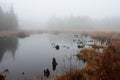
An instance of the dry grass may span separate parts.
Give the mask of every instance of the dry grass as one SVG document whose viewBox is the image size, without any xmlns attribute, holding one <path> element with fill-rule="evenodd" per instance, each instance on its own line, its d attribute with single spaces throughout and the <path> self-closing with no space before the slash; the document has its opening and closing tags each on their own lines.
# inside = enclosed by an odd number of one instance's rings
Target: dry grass
<svg viewBox="0 0 120 80">
<path fill-rule="evenodd" d="M 82 60 L 87 62 L 88 64 L 92 62 L 93 61 L 98 61 L 98 57 L 100 53 L 99 52 L 95 52 L 97 51 L 93 49 L 83 49 L 80 51 L 81 52 L 77 54 L 77 57 Z"/>
</svg>

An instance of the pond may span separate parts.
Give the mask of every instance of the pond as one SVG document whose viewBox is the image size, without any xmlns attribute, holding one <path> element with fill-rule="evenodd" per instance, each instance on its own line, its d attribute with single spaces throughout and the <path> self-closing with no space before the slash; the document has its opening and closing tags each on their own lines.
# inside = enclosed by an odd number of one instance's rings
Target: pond
<svg viewBox="0 0 120 80">
<path fill-rule="evenodd" d="M 84 36 L 79 34 L 68 34 L 62 33 L 56 34 L 48 33 L 44 33 L 42 34 L 35 34 L 28 36 L 30 37 L 23 38 L 19 38 L 14 36 L 2 38 L 0 38 L 0 72 L 5 69 L 8 69 L 9 71 L 9 76 L 7 77 L 8 79 L 10 78 L 14 79 L 19 80 L 26 78 L 26 79 L 31 80 L 35 77 L 38 76 L 44 76 L 44 75 L 48 68 L 50 75 L 49 77 L 53 77 L 57 75 L 59 75 L 71 70 L 78 69 L 78 68 L 81 69 L 86 65 L 80 60 L 79 61 L 75 55 L 82 49 L 78 46 L 90 47 L 89 44 L 92 44 L 92 38 L 88 36 Z"/>
</svg>

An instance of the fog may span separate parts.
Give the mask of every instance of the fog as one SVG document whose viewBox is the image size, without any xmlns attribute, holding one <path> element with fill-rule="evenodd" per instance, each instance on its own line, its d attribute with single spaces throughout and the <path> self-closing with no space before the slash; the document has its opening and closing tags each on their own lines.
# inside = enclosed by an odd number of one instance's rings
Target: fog
<svg viewBox="0 0 120 80">
<path fill-rule="evenodd" d="M 13 8 L 12 6 L 9 10 L 5 9 L 7 10 L 3 9 L 0 5 L 0 31 L 9 30 L 17 30 L 18 28 L 18 21 L 13 9 Z"/>
<path fill-rule="evenodd" d="M 119 0 L 0 0 L 0 4 L 2 7 L 4 11 L 5 11 L 9 10 L 12 5 L 14 10 L 14 11 L 18 19 L 18 24 L 19 22 L 20 29 L 36 29 L 34 30 L 43 29 L 81 29 L 102 29 L 120 29 L 120 4 L 119 6 L 120 2 Z"/>
</svg>

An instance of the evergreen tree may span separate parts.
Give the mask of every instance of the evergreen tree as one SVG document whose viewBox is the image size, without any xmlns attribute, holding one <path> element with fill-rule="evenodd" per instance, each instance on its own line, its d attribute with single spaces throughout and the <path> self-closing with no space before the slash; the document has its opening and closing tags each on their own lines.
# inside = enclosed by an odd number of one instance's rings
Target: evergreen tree
<svg viewBox="0 0 120 80">
<path fill-rule="evenodd" d="M 18 23 L 17 18 L 14 12 L 13 7 L 11 7 L 11 8 L 8 12 L 4 12 L 0 6 L 0 30 L 16 30 L 18 27 Z"/>
</svg>

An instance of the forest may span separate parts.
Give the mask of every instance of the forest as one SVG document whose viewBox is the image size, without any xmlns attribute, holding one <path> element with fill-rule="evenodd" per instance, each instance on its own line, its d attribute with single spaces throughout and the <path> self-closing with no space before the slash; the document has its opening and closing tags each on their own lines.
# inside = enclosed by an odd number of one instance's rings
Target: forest
<svg viewBox="0 0 120 80">
<path fill-rule="evenodd" d="M 18 23 L 16 13 L 15 15 L 14 11 L 12 6 L 11 9 L 9 11 L 5 12 L 3 10 L 0 5 L 0 31 L 9 30 L 17 30 L 18 28 Z"/>
</svg>

